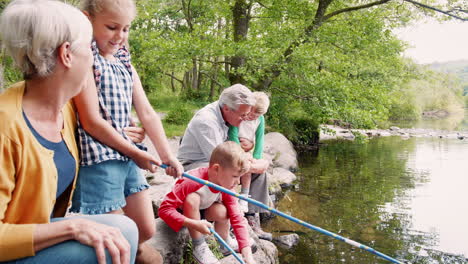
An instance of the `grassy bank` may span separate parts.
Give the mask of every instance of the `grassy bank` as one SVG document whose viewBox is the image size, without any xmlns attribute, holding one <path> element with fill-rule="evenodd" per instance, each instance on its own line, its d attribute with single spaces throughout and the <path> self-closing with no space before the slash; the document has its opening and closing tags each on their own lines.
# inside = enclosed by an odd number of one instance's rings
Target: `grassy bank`
<svg viewBox="0 0 468 264">
<path fill-rule="evenodd" d="M 182 136 L 185 130 L 185 129 L 193 115 L 197 110 L 201 108 L 209 102 L 202 102 L 188 99 L 174 95 L 170 94 L 163 94 L 155 91 L 147 94 L 149 100 L 154 109 L 159 113 L 163 113 L 164 117 L 163 119 L 163 123 L 167 137 Z"/>
</svg>

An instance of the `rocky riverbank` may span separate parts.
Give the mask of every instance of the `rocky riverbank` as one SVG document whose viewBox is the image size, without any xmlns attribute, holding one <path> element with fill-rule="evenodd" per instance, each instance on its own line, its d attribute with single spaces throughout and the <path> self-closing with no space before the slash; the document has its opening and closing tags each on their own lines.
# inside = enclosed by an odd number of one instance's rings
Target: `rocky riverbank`
<svg viewBox="0 0 468 264">
<path fill-rule="evenodd" d="M 155 215 L 155 224 L 157 228 L 157 234 L 151 239 L 150 244 L 161 252 L 164 258 L 164 263 L 171 264 L 179 263 L 188 250 L 187 250 L 189 239 L 188 231 L 184 228 L 177 233 L 170 229 L 157 215 L 157 211 L 166 193 L 170 191 L 175 182 L 173 178 L 166 175 L 161 168 L 155 174 L 147 173 L 147 179 L 151 186 L 150 189 Z M 297 155 L 290 141 L 288 140 L 280 133 L 273 132 L 265 135 L 264 158 L 270 161 L 270 166 L 268 170 L 269 187 L 272 200 L 276 200 L 275 197 L 281 197 L 284 189 L 292 184 L 296 178 L 294 171 L 298 169 Z M 270 241 L 260 240 L 250 229 L 250 233 L 257 245 L 257 250 L 254 255 L 254 257 L 258 264 L 269 264 L 278 263 L 278 251 L 276 245 Z M 274 240 L 277 245 L 284 247 L 291 247 L 295 245 L 299 238 L 296 236 L 291 235 L 274 238 Z M 172 152 L 176 153 L 179 146 L 180 137 L 176 137 L 169 140 Z M 225 264 L 230 263 L 239 263 L 233 256 L 222 258 L 221 263 Z M 149 152 L 156 156 L 158 156 L 148 138 L 145 140 L 149 148 Z"/>
<path fill-rule="evenodd" d="M 430 137 L 443 138 L 456 139 L 463 140 L 468 138 L 468 131 L 454 132 L 455 131 L 442 130 L 406 128 L 401 128 L 393 126 L 388 129 L 368 129 L 370 130 L 356 129 L 344 128 L 339 126 L 329 125 L 322 125 L 320 128 L 320 132 L 319 141 L 322 142 L 329 140 L 343 139 L 348 140 L 353 140 L 357 137 L 371 138 L 373 137 L 400 136 L 404 140 L 408 139 L 412 137 Z"/>
</svg>

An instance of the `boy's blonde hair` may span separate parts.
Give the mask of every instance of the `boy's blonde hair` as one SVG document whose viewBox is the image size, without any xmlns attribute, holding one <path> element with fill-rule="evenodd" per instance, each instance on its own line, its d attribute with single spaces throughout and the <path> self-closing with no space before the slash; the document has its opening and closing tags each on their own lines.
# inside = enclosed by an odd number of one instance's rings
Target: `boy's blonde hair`
<svg viewBox="0 0 468 264">
<path fill-rule="evenodd" d="M 114 11 L 130 13 L 130 14 L 133 19 L 136 15 L 136 6 L 134 0 L 81 0 L 81 9 L 90 14 L 88 15 L 94 16 L 99 13 L 105 11 Z"/>
<path fill-rule="evenodd" d="M 215 164 L 219 164 L 222 168 L 229 168 L 238 169 L 241 175 L 245 173 L 249 170 L 249 159 L 244 150 L 240 146 L 240 145 L 232 141 L 226 141 L 216 147 L 212 152 L 209 165 L 211 166 Z"/>
<path fill-rule="evenodd" d="M 255 106 L 255 113 L 262 115 L 264 115 L 268 110 L 270 103 L 270 102 L 269 98 L 267 94 L 263 92 L 254 92 L 253 95 L 256 101 Z"/>
</svg>

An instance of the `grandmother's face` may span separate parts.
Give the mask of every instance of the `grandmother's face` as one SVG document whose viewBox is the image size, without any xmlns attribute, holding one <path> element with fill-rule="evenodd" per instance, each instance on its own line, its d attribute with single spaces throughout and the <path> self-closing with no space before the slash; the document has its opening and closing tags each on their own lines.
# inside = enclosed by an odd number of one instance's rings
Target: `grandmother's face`
<svg viewBox="0 0 468 264">
<path fill-rule="evenodd" d="M 79 41 L 73 45 L 72 54 L 74 59 L 73 64 L 72 78 L 76 81 L 76 85 L 77 89 L 76 94 L 78 94 L 81 90 L 86 81 L 88 81 L 91 76 L 90 68 L 92 70 L 93 61 L 93 57 L 92 52 L 90 46 L 91 40 L 82 40 L 84 41 Z"/>
<path fill-rule="evenodd" d="M 246 121 L 252 121 L 258 119 L 261 115 L 261 114 L 257 112 L 257 108 L 256 107 L 252 107 L 251 110 L 245 120 Z"/>
</svg>

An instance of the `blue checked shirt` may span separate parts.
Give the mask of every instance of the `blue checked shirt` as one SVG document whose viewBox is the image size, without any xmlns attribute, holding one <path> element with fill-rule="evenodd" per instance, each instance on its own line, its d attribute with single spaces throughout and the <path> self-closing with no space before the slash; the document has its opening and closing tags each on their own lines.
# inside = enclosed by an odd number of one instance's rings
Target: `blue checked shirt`
<svg viewBox="0 0 468 264">
<path fill-rule="evenodd" d="M 125 47 L 121 48 L 115 55 L 117 61 L 109 61 L 100 55 L 95 41 L 94 40 L 91 47 L 93 52 L 94 60 L 93 68 L 99 103 L 100 115 L 108 122 L 125 138 L 133 143 L 123 132 L 123 128 L 130 126 L 130 121 L 132 106 L 133 84 L 132 71 L 130 61 L 130 55 L 128 51 Z M 108 160 L 121 160 L 126 161 L 129 159 L 121 153 L 101 143 L 89 135 L 78 121 L 78 135 L 80 143 L 81 159 L 80 165 L 84 166 L 96 164 Z M 141 149 L 146 150 L 143 144 L 134 144 Z"/>
</svg>

